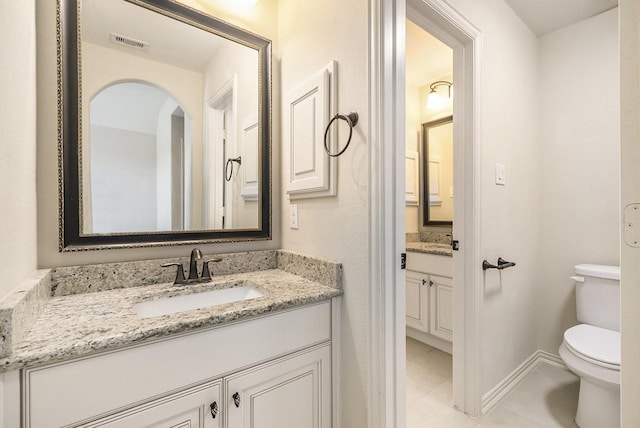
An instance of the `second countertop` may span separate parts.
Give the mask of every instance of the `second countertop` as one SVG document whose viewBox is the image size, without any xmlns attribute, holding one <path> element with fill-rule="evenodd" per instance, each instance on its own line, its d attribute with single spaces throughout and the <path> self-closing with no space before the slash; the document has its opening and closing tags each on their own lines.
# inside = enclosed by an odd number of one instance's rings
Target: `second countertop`
<svg viewBox="0 0 640 428">
<path fill-rule="evenodd" d="M 452 249 L 450 244 L 445 244 L 426 242 L 406 242 L 406 249 L 407 251 L 423 253 L 438 255 L 447 256 L 451 257 L 453 254 Z"/>
</svg>

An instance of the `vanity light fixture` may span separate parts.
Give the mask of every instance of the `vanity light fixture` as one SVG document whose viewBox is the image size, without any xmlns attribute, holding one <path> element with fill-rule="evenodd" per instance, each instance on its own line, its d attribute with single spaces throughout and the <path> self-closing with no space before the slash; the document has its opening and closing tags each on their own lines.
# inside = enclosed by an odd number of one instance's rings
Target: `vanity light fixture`
<svg viewBox="0 0 640 428">
<path fill-rule="evenodd" d="M 452 97 L 452 82 L 444 81 L 436 81 L 430 85 L 430 92 L 427 98 L 427 108 L 433 110 L 437 110 L 445 106 L 444 105 L 445 101 L 439 93 L 438 95 L 437 88 L 440 86 L 448 86 L 448 100 L 450 101 Z"/>
</svg>

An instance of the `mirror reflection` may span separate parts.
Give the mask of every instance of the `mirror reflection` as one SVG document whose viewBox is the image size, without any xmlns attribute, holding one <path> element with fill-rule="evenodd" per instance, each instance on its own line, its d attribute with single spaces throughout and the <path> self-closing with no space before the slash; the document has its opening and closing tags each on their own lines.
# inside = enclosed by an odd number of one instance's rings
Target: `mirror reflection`
<svg viewBox="0 0 640 428">
<path fill-rule="evenodd" d="M 453 218 L 453 116 L 422 124 L 423 148 L 422 146 L 424 175 L 423 197 L 424 203 L 424 226 L 439 225 L 451 225 Z"/>
<path fill-rule="evenodd" d="M 89 166 L 85 165 L 83 172 L 91 185 L 83 190 L 83 199 L 89 215 L 85 216 L 84 230 L 99 233 L 168 230 L 182 230 L 189 227 L 191 216 L 191 203 L 184 203 L 191 200 L 192 189 L 185 177 L 191 169 L 192 140 L 191 136 L 192 122 L 190 114 L 166 91 L 146 83 L 115 83 L 100 91 L 90 102 L 90 123 Z"/>
<path fill-rule="evenodd" d="M 86 244 L 91 245 L 164 243 L 199 240 L 207 242 L 270 238 L 270 41 L 175 2 L 152 0 L 60 0 L 62 5 L 61 43 L 62 85 L 59 93 L 63 109 L 63 197 L 61 223 L 61 249 Z"/>
<path fill-rule="evenodd" d="M 83 181 L 84 234 L 243 228 L 257 228 L 259 223 L 257 196 L 257 133 L 239 127 L 257 126 L 258 106 L 258 56 L 255 50 L 124 1 L 82 0 L 82 92 L 89 105 L 84 114 L 89 116 L 89 128 L 83 139 Z M 243 151 L 251 151 L 229 181 L 225 180 L 224 169 L 227 159 L 240 157 Z"/>
</svg>

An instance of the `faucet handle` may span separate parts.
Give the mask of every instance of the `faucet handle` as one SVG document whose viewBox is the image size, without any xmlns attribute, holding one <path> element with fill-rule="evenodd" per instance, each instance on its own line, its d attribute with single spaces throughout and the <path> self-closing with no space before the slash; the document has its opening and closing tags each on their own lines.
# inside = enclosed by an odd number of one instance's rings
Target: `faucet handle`
<svg viewBox="0 0 640 428">
<path fill-rule="evenodd" d="M 162 264 L 161 267 L 166 267 L 177 266 L 176 279 L 175 277 L 174 284 L 181 284 L 185 283 L 185 279 L 183 267 L 181 263 L 169 263 L 165 264 Z"/>
<path fill-rule="evenodd" d="M 211 276 L 209 268 L 209 263 L 212 262 L 219 262 L 223 260 L 220 258 L 212 258 L 214 259 L 205 260 L 203 264 L 203 269 L 202 273 L 201 278 L 207 279 L 211 279 Z"/>
</svg>

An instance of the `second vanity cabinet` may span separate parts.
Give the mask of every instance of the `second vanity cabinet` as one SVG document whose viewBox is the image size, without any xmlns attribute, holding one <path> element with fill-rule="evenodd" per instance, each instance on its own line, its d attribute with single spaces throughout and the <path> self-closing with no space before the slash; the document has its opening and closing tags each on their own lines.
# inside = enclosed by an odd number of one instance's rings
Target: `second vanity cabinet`
<svg viewBox="0 0 640 428">
<path fill-rule="evenodd" d="M 214 328 L 60 363 L 24 370 L 22 382 L 24 390 L 23 419 L 25 427 L 136 427 L 140 426 L 162 428 L 193 427 L 208 428 L 265 427 L 331 427 L 332 409 L 331 323 L 332 301 L 319 303 Z"/>
<path fill-rule="evenodd" d="M 415 252 L 407 252 L 406 290 L 406 315 L 407 335 L 448 352 L 451 352 L 451 342 L 453 338 L 453 284 L 452 275 L 453 269 L 451 257 Z"/>
</svg>

